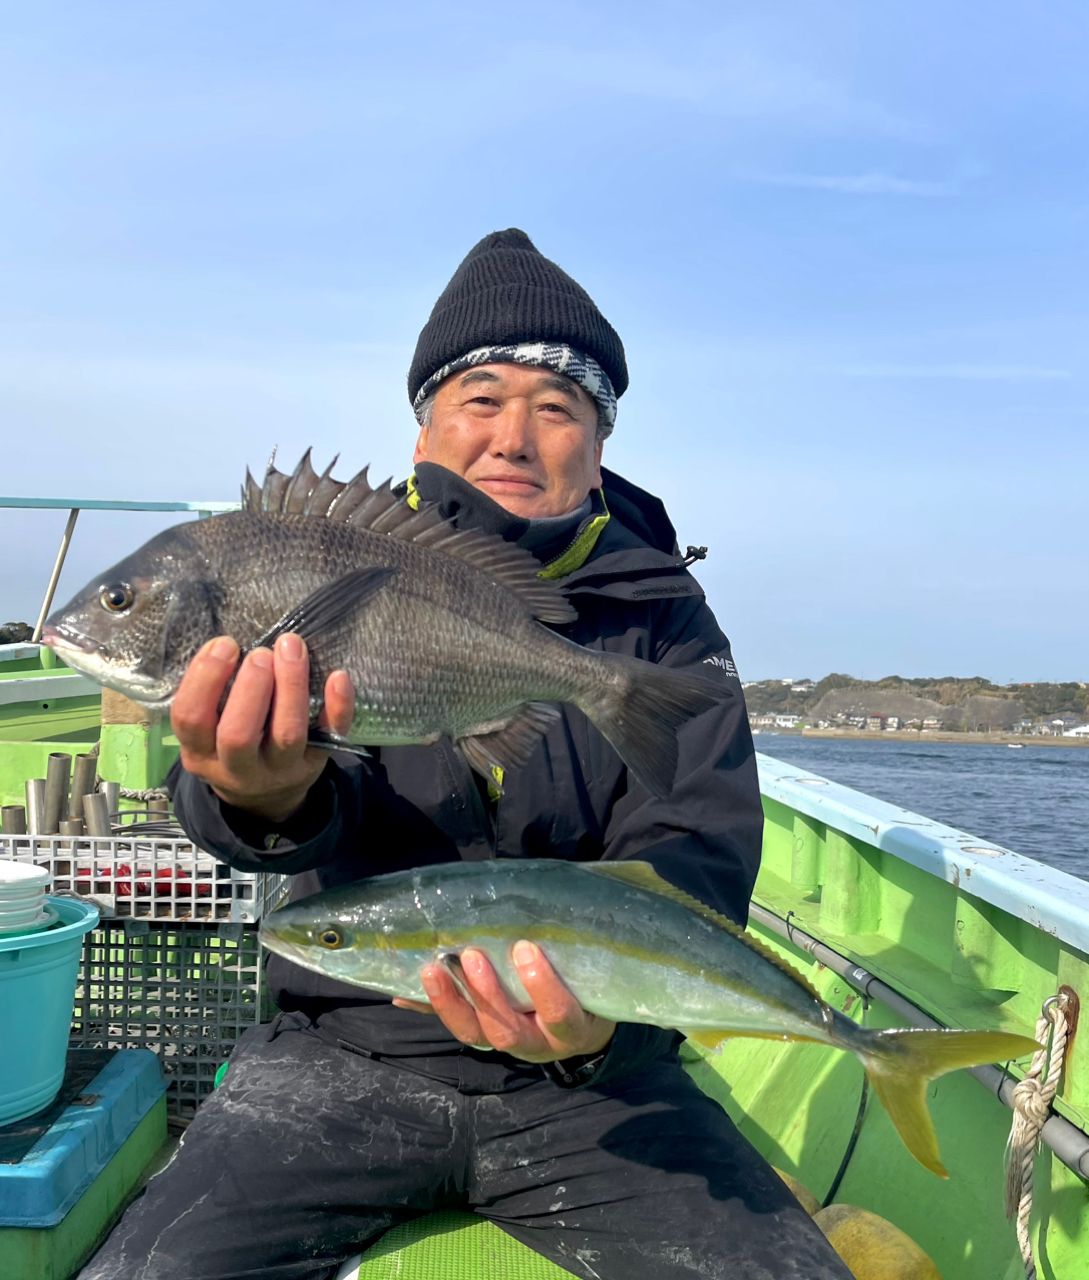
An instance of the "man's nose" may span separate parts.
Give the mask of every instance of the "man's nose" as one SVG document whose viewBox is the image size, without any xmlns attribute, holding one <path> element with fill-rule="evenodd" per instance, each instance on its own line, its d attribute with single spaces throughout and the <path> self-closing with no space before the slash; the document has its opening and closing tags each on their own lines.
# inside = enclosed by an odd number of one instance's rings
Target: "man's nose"
<svg viewBox="0 0 1089 1280">
<path fill-rule="evenodd" d="M 534 437 L 532 415 L 528 404 L 516 398 L 504 403 L 502 410 L 493 420 L 494 426 L 490 450 L 495 454 L 507 457 L 531 457 L 534 452 Z"/>
</svg>

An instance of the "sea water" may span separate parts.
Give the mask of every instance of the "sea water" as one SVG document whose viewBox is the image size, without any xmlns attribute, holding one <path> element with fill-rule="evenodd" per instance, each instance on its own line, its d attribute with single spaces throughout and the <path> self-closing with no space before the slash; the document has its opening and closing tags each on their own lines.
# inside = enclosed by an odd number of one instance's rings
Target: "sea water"
<svg viewBox="0 0 1089 1280">
<path fill-rule="evenodd" d="M 1089 748 L 1056 746 L 1013 748 L 996 744 L 807 737 L 797 735 L 760 733 L 754 736 L 757 751 L 1009 848 L 1089 881 Z"/>
</svg>

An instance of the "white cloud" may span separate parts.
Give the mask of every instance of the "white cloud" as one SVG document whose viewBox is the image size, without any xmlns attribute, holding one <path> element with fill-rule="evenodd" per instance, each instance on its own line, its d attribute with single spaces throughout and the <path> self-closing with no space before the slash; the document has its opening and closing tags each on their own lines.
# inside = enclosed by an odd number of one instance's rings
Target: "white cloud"
<svg viewBox="0 0 1089 1280">
<path fill-rule="evenodd" d="M 842 366 L 828 371 L 845 377 L 879 379 L 942 379 L 972 381 L 1007 381 L 1011 382 L 1068 380 L 1074 376 L 1070 370 L 1043 366 L 1006 364 L 984 365 L 955 363 L 922 365 L 874 364 Z"/>
<path fill-rule="evenodd" d="M 885 196 L 940 197 L 955 194 L 960 184 L 946 180 L 926 180 L 902 178 L 896 175 L 875 170 L 856 174 L 756 173 L 744 173 L 737 175 L 739 181 L 761 185 L 824 191 L 851 196 Z"/>
</svg>

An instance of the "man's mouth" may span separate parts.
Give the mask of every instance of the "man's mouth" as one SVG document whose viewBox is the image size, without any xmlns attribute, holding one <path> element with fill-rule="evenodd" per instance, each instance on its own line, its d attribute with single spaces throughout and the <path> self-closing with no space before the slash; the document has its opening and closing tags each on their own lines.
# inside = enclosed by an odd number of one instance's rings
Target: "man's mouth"
<svg viewBox="0 0 1089 1280">
<path fill-rule="evenodd" d="M 539 490 L 544 487 L 538 482 L 528 477 L 515 475 L 497 475 L 481 477 L 476 484 L 503 491 L 508 492 L 526 492 L 532 490 Z"/>
</svg>

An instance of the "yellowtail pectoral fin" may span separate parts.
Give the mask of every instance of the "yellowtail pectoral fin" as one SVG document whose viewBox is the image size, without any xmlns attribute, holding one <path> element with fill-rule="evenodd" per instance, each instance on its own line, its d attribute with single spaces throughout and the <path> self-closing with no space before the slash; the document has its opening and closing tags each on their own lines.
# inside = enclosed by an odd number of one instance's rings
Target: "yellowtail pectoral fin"
<svg viewBox="0 0 1089 1280">
<path fill-rule="evenodd" d="M 944 1179 L 948 1174 L 941 1162 L 937 1138 L 924 1093 L 929 1082 L 951 1070 L 1022 1057 L 1035 1052 L 1041 1046 L 1028 1037 L 1002 1032 L 983 1032 L 955 1030 L 895 1029 L 875 1034 L 868 1048 L 859 1049 L 871 1085 L 882 1103 L 907 1149 L 923 1166 Z"/>
</svg>

